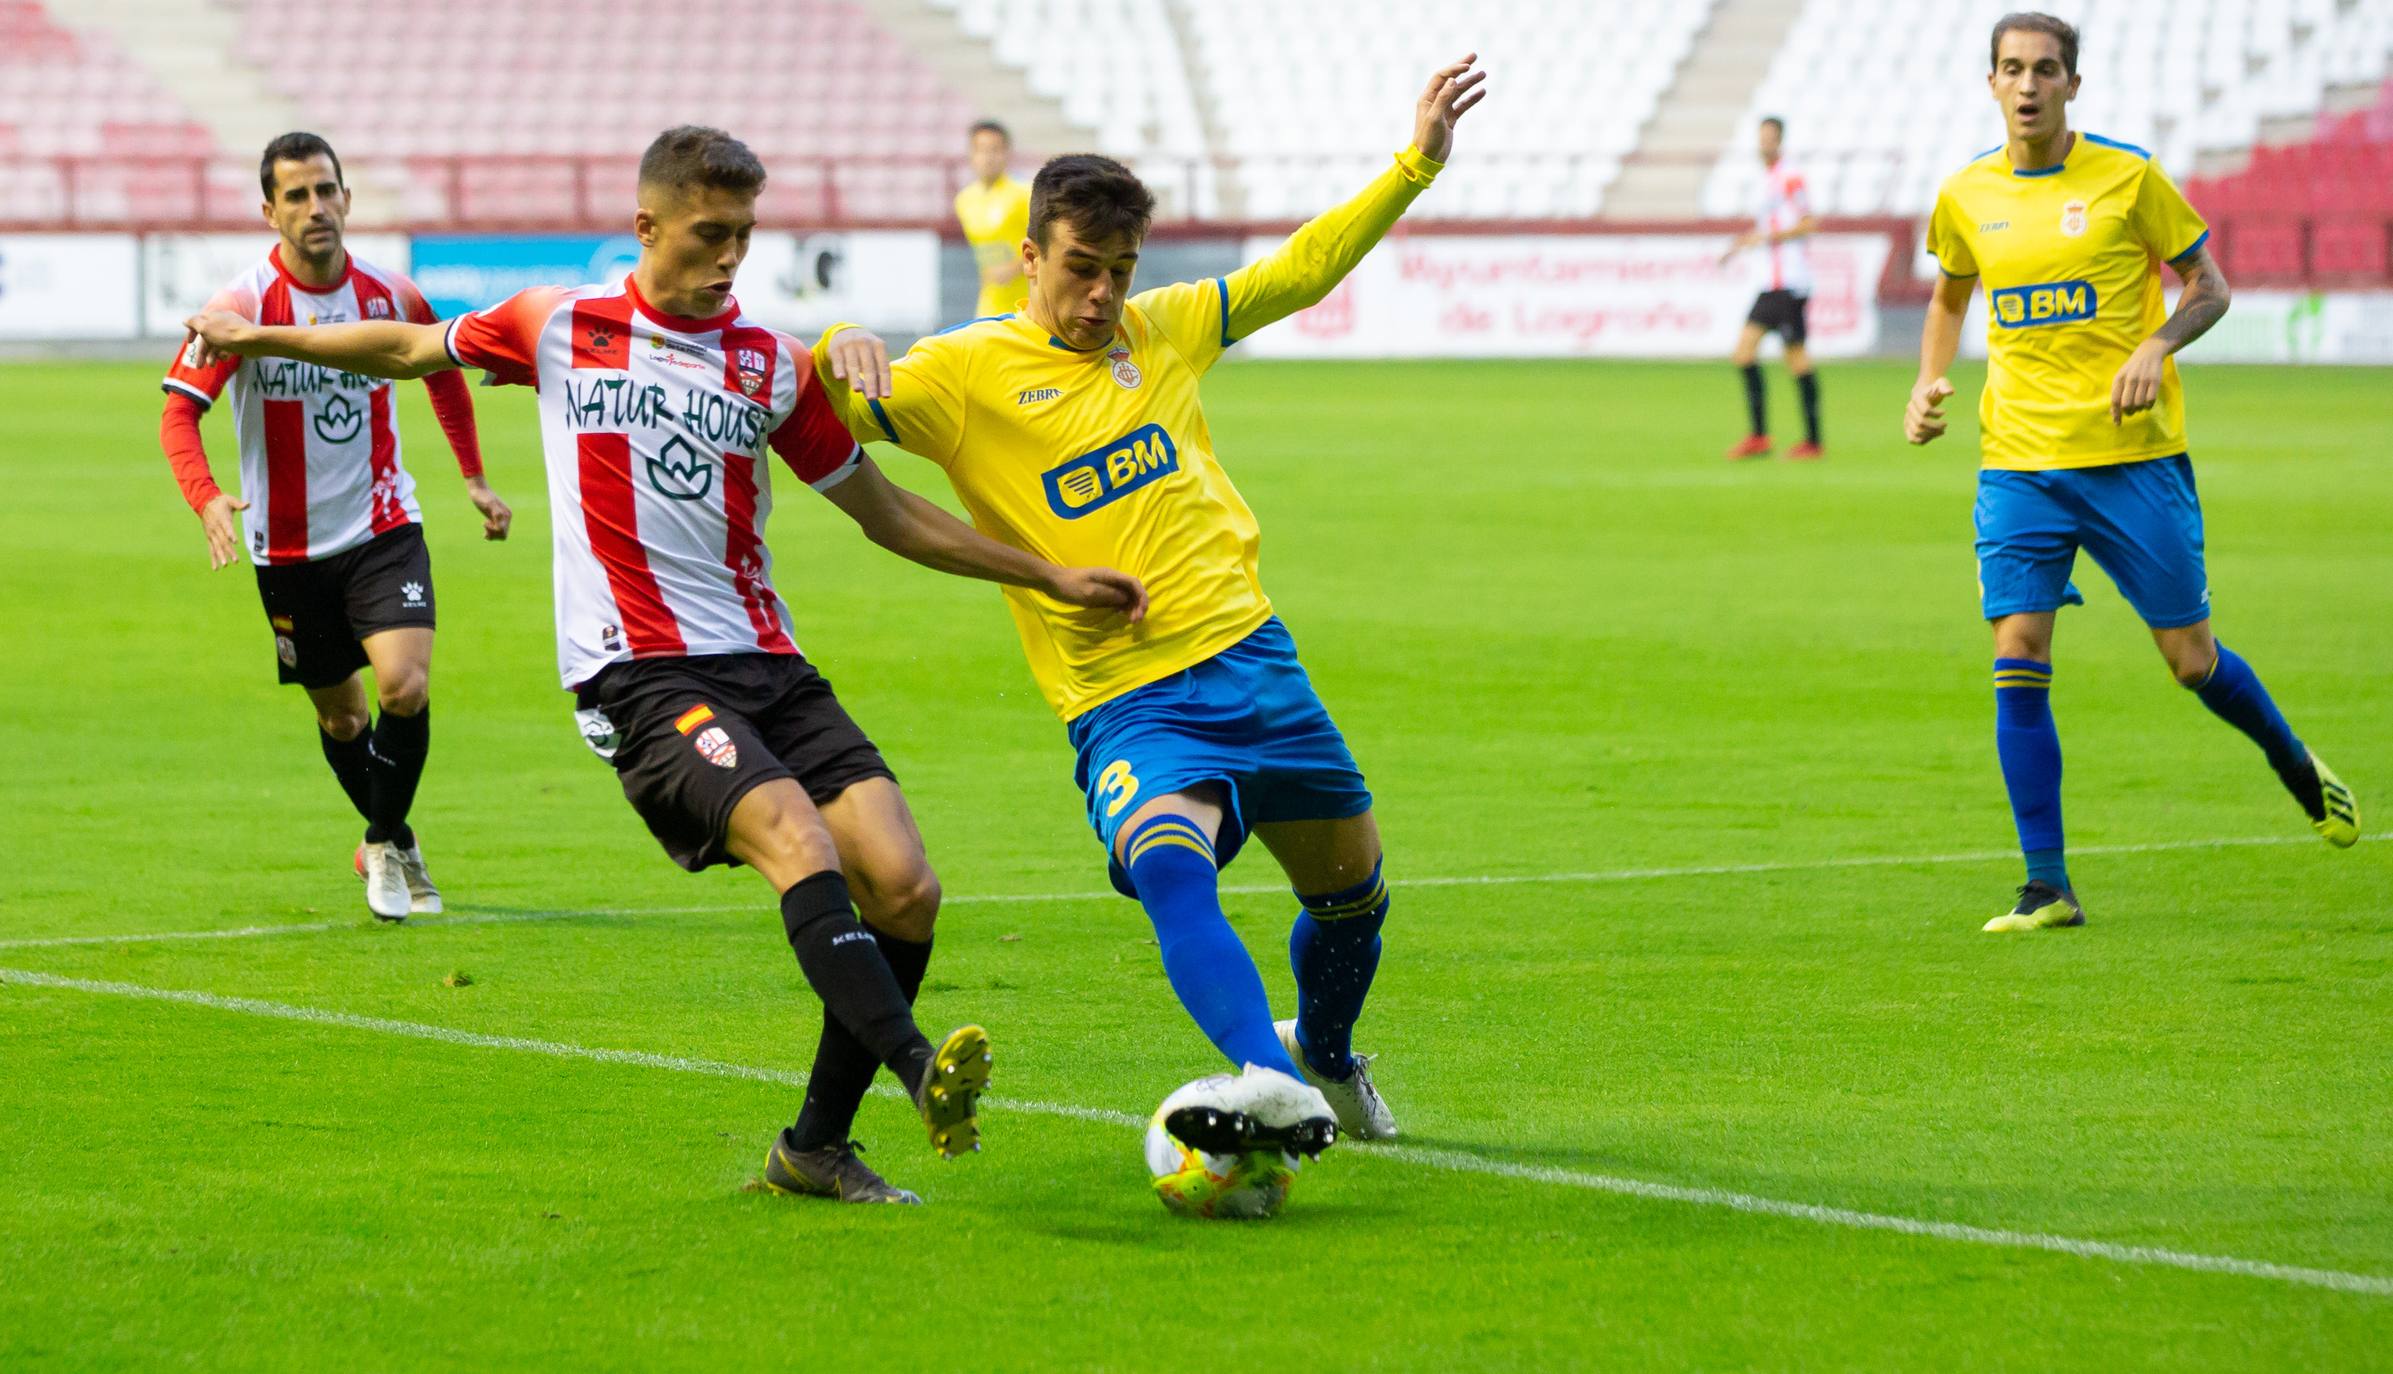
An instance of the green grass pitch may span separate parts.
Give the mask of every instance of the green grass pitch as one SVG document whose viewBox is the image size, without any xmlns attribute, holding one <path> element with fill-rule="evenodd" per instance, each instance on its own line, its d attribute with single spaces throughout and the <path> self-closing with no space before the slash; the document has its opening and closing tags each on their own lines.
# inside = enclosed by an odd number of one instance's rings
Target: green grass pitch
<svg viewBox="0 0 2393 1374">
<path fill-rule="evenodd" d="M 1907 366 L 1828 367 L 1830 462 L 1725 464 L 1740 397 L 1725 365 L 1225 366 L 1208 385 L 1217 443 L 1264 522 L 1266 580 L 1377 789 L 1397 896 L 1363 1040 L 1407 1129 L 1402 1152 L 1342 1146 L 1303 1175 L 1287 1216 L 1260 1227 L 1178 1222 L 1154 1203 L 1126 1124 L 1214 1059 L 1171 998 L 1138 909 L 1107 894 L 1060 730 L 1033 691 L 994 591 L 894 561 L 785 477 L 773 538 L 802 639 L 901 773 L 949 893 L 923 1019 L 986 1022 L 1000 1054 L 986 1155 L 941 1165 L 895 1098 L 867 1103 L 868 1158 L 932 1203 L 919 1211 L 844 1209 L 744 1189 L 798 1098 L 818 1015 L 753 875 L 674 869 L 581 744 L 552 674 L 546 505 L 528 392 L 476 392 L 493 480 L 520 514 L 514 542 L 482 544 L 418 387 L 402 403 L 440 579 L 434 753 L 416 816 L 451 919 L 375 929 L 347 867 L 357 827 L 318 757 L 303 697 L 272 684 L 272 646 L 246 569 L 214 574 L 156 449 L 154 366 L 26 365 L 0 370 L 0 610 L 7 628 L 0 735 L 0 1369 L 1344 1368 L 2356 1369 L 2393 1363 L 2393 843 L 2334 853 L 2313 837 L 2254 749 L 2176 686 L 2107 578 L 2080 565 L 2091 604 L 2062 617 L 2055 698 L 2086 929 L 2007 939 L 1978 933 L 2019 881 L 1991 741 L 1989 658 L 1969 554 L 1974 425 L 1926 452 L 1898 442 Z M 2393 488 L 2381 371 L 2193 369 L 2187 383 L 2221 629 L 2377 817 L 2393 816 Z M 1284 1005 L 1289 902 L 1259 854 L 1232 869 L 1230 910 Z M 890 470 L 927 489 L 928 466 L 884 452 Z M 252 929 L 234 938 L 66 939 Z"/>
</svg>

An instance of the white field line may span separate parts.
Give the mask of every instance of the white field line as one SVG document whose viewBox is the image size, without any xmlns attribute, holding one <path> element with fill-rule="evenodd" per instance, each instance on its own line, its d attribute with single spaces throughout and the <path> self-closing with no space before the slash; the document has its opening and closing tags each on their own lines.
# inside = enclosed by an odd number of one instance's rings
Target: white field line
<svg viewBox="0 0 2393 1374">
<path fill-rule="evenodd" d="M 1867 1230 L 1990 1247 L 2041 1250 L 2089 1259 L 2267 1280 L 2364 1295 L 2393 1297 L 2393 1277 L 1920 1219 L 1775 1199 L 1727 1190 L 1668 1184 L 1575 1170 L 1487 1159 L 1457 1151 L 1398 1146 L 1357 1146 L 1342 1157 L 1382 1158 L 1420 1167 L 1600 1192 L 1650 1201 L 1719 1208 L 1822 1225 Z M 559 1058 L 802 1087 L 806 1076 L 795 1072 L 718 1061 L 519 1037 L 488 1035 L 439 1026 L 260 1000 L 0 968 L 0 982 L 189 1005 L 224 1011 L 490 1049 L 517 1051 Z M 1144 1127 L 1145 1118 L 1126 1113 L 1057 1103 L 990 1098 L 993 1107 L 1128 1128 Z"/>
<path fill-rule="evenodd" d="M 1402 889 L 1550 884 L 1585 884 L 1862 868 L 1979 863 L 2016 859 L 2016 850 L 1924 855 L 1866 856 L 1734 864 L 1505 875 L 1402 877 L 1392 886 Z M 362 926 L 363 917 L 340 920 L 202 930 L 96 934 L 0 940 L 0 949 L 40 948 L 232 939 L 323 932 Z M 589 917 L 713 914 L 767 909 L 761 900 L 754 903 L 636 908 L 563 909 L 411 918 L 409 928 L 521 923 Z M 2320 843 L 2313 837 L 2277 835 L 2073 847 L 2073 855 L 2124 855 L 2178 851 Z M 1119 896 L 1112 892 L 1085 891 L 1029 894 L 950 893 L 943 898 L 942 906 L 1043 903 L 1100 900 Z M 1288 892 L 1285 884 L 1223 886 L 1224 895 L 1272 895 Z M 2363 837 L 2371 842 L 2393 839 L 2393 832 L 2380 832 Z"/>
</svg>

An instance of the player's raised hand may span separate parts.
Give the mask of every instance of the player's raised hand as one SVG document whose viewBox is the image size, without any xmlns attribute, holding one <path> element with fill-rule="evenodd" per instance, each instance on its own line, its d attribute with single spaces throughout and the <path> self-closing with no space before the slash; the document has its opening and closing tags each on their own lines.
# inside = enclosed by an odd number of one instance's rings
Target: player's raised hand
<svg viewBox="0 0 2393 1374">
<path fill-rule="evenodd" d="M 249 503 L 219 493 L 202 508 L 200 517 L 208 544 L 212 570 L 220 570 L 235 561 L 239 554 L 240 543 L 232 513 L 248 509 Z"/>
<path fill-rule="evenodd" d="M 2124 417 L 2148 410 L 2156 404 L 2164 376 L 2168 351 L 2165 345 L 2148 340 L 2134 351 L 2115 377 L 2111 391 L 2111 418 L 2114 425 L 2120 424 Z"/>
<path fill-rule="evenodd" d="M 185 323 L 198 345 L 197 356 L 192 365 L 198 368 L 206 368 L 228 357 L 248 356 L 254 346 L 256 327 L 246 318 L 230 311 L 206 311 L 188 318 Z"/>
<path fill-rule="evenodd" d="M 512 509 L 490 488 L 485 479 L 477 477 L 467 481 L 468 498 L 483 518 L 485 538 L 490 541 L 504 541 L 511 529 Z"/>
<path fill-rule="evenodd" d="M 1485 71 L 1472 70 L 1477 58 L 1474 52 L 1434 73 L 1417 104 L 1414 145 L 1431 160 L 1444 163 L 1452 147 L 1454 123 L 1485 96 Z"/>
<path fill-rule="evenodd" d="M 886 343 L 880 336 L 862 328 L 847 328 L 836 333 L 825 347 L 833 377 L 844 382 L 865 399 L 886 399 L 891 395 L 890 364 Z"/>
<path fill-rule="evenodd" d="M 1060 568 L 1049 591 L 1056 599 L 1082 607 L 1121 610 L 1129 624 L 1137 624 L 1144 618 L 1148 603 L 1146 588 L 1138 578 L 1111 568 L 1097 567 Z"/>
<path fill-rule="evenodd" d="M 1923 445 L 1943 435 L 1948 427 L 1941 404 L 1955 394 L 1955 389 L 1948 379 L 1941 376 L 1921 381 L 1912 389 L 1905 417 L 1905 436 L 1912 445 Z"/>
</svg>

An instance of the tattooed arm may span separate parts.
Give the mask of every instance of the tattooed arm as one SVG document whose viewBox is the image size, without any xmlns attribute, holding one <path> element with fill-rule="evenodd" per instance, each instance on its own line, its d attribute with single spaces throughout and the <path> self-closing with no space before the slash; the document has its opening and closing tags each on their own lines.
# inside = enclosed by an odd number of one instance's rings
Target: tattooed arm
<svg viewBox="0 0 2393 1374">
<path fill-rule="evenodd" d="M 2152 407 L 2157 401 L 2166 358 L 2205 334 L 2228 310 L 2232 294 L 2223 273 L 2204 247 L 2199 246 L 2170 263 L 2184 285 L 2175 310 L 2129 358 L 2114 379 L 2110 408 L 2114 424 Z"/>
</svg>

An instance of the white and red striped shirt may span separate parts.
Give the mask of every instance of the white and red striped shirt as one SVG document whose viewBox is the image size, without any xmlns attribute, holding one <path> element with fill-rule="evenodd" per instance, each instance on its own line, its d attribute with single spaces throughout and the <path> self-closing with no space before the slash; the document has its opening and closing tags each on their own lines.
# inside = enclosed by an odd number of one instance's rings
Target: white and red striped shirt
<svg viewBox="0 0 2393 1374">
<path fill-rule="evenodd" d="M 193 365 L 199 343 L 192 339 L 170 364 L 163 387 L 208 408 L 230 383 L 240 461 L 240 488 L 250 507 L 243 513 L 244 538 L 253 562 L 271 566 L 337 555 L 391 529 L 422 521 L 413 479 L 402 464 L 390 381 L 280 358 L 224 358 L 205 368 Z M 283 265 L 279 244 L 266 258 L 216 294 L 205 309 L 233 311 L 261 325 L 310 325 L 373 320 L 436 321 L 419 291 L 404 277 L 349 256 L 337 283 L 321 288 L 302 284 Z M 478 457 L 460 452 L 460 464 L 478 473 Z"/>
<path fill-rule="evenodd" d="M 671 316 L 646 303 L 628 278 L 620 285 L 532 289 L 451 322 L 446 345 L 455 362 L 489 371 L 494 382 L 536 386 L 551 499 L 559 672 L 570 690 L 615 661 L 732 653 L 797 654 L 788 612 L 773 590 L 764 529 L 772 505 L 768 448 L 816 490 L 827 490 L 856 471 L 862 452 L 823 394 L 806 346 L 742 316 L 736 304 L 709 320 Z"/>
<path fill-rule="evenodd" d="M 1783 157 L 1764 171 L 1754 229 L 1765 240 L 1752 251 L 1757 291 L 1783 290 L 1807 297 L 1814 288 L 1807 240 L 1800 237 L 1772 243 L 1768 235 L 1787 232 L 1812 213 L 1805 181 Z"/>
</svg>

